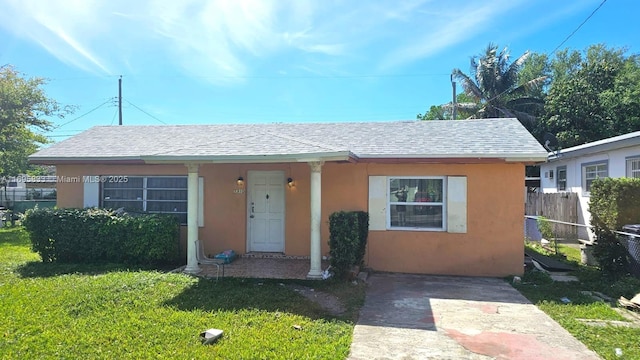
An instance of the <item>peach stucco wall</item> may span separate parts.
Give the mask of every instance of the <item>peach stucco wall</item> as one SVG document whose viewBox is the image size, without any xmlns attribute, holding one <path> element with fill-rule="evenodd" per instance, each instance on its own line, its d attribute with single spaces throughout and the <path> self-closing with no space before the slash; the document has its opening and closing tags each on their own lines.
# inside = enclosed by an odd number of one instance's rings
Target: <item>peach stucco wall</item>
<svg viewBox="0 0 640 360">
<path fill-rule="evenodd" d="M 367 265 L 376 270 L 397 272 L 489 276 L 498 276 L 523 273 L 523 203 L 524 165 L 499 163 L 491 164 L 420 164 L 326 163 L 322 169 L 322 222 L 321 226 L 322 254 L 328 254 L 328 217 L 332 212 L 342 210 L 368 210 L 368 177 L 376 175 L 391 176 L 439 176 L 454 175 L 467 177 L 467 234 L 424 231 L 370 231 L 366 259 Z M 285 187 L 285 251 L 287 255 L 308 256 L 310 251 L 310 167 L 305 163 L 286 164 L 205 164 L 200 167 L 200 176 L 204 178 L 204 227 L 199 228 L 199 237 L 204 243 L 206 253 L 214 253 L 226 249 L 232 249 L 242 254 L 247 250 L 247 206 L 246 193 L 235 192 L 238 175 L 247 179 L 248 170 L 282 170 L 285 178 L 291 177 L 296 181 L 293 188 Z M 109 175 L 186 175 L 186 167 L 179 165 L 146 165 L 142 166 L 124 165 L 58 165 L 57 176 Z M 82 183 L 58 183 L 58 207 L 81 207 L 83 203 Z"/>
</svg>

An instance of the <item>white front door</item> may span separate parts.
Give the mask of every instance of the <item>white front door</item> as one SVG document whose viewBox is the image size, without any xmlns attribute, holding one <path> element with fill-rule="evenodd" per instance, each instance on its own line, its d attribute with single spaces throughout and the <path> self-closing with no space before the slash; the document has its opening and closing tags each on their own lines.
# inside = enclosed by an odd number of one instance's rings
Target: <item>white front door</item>
<svg viewBox="0 0 640 360">
<path fill-rule="evenodd" d="M 248 194 L 247 199 L 248 221 L 248 251 L 259 252 L 284 252 L 284 218 L 285 214 L 284 199 L 284 171 L 249 171 L 247 184 Z"/>
</svg>

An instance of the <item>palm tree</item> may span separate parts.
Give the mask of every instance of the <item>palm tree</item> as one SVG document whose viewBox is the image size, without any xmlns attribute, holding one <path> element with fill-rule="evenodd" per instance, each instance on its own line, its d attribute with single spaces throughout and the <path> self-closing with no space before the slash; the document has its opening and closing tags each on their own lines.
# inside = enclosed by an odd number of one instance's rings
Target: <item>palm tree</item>
<svg viewBox="0 0 640 360">
<path fill-rule="evenodd" d="M 518 82 L 518 73 L 529 56 L 528 51 L 509 64 L 509 54 L 506 48 L 499 52 L 497 45 L 490 43 L 483 54 L 471 58 L 471 68 L 472 76 L 467 75 L 458 69 L 453 69 L 452 76 L 461 83 L 465 92 L 475 102 L 475 111 L 470 118 L 493 118 L 506 117 L 517 118 L 529 129 L 535 121 L 534 113 L 544 105 L 544 101 L 531 91 L 543 85 L 547 77 L 543 76 L 522 83 Z"/>
</svg>

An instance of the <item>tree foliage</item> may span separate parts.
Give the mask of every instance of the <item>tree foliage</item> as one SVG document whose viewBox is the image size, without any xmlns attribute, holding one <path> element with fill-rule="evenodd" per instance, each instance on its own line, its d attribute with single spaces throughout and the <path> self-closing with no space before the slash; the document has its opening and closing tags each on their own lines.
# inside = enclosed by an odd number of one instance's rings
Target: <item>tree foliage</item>
<svg viewBox="0 0 640 360">
<path fill-rule="evenodd" d="M 544 102 L 537 91 L 544 84 L 547 79 L 546 75 L 525 79 L 520 75 L 520 71 L 525 61 L 529 58 L 530 54 L 526 52 L 511 63 L 508 49 L 499 50 L 497 45 L 490 43 L 482 54 L 471 58 L 471 64 L 470 75 L 465 74 L 459 69 L 454 69 L 452 74 L 455 79 L 461 82 L 465 92 L 477 106 L 477 110 L 473 114 L 472 118 L 494 118 L 507 117 L 518 118 L 527 128 L 532 128 L 535 122 L 535 108 L 541 108 Z"/>
<path fill-rule="evenodd" d="M 26 172 L 29 167 L 27 157 L 34 152 L 43 144 L 47 143 L 47 138 L 41 133 L 52 129 L 52 123 L 46 118 L 54 116 L 62 117 L 71 112 L 72 108 L 62 106 L 54 100 L 48 97 L 42 87 L 46 84 L 46 80 L 38 77 L 26 78 L 19 72 L 11 66 L 2 66 L 0 70 L 0 179 L 6 176 L 13 176 Z"/>
<path fill-rule="evenodd" d="M 574 146 L 626 133 L 640 130 L 640 58 L 636 55 L 626 56 L 624 49 L 608 48 L 603 44 L 589 46 L 584 52 L 564 50 L 557 52 L 551 60 L 545 55 L 538 55 L 537 62 L 525 62 L 523 72 L 543 76 L 549 76 L 551 80 L 546 88 L 544 111 L 537 126 L 533 132 L 540 141 L 545 133 L 555 134 L 562 148 Z"/>
<path fill-rule="evenodd" d="M 447 120 L 452 119 L 453 115 L 452 113 L 453 107 L 452 102 L 440 105 L 432 105 L 429 110 L 423 114 L 420 113 L 415 117 L 419 120 Z M 464 93 L 461 93 L 456 95 L 456 106 L 457 110 L 456 115 L 456 120 L 469 118 L 471 116 L 475 113 L 477 106 L 472 102 L 472 98 Z"/>
</svg>

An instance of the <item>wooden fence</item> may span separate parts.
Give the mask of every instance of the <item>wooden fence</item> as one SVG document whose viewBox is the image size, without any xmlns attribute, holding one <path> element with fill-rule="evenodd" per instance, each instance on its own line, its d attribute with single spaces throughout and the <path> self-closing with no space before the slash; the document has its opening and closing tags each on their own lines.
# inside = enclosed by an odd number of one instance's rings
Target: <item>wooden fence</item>
<svg viewBox="0 0 640 360">
<path fill-rule="evenodd" d="M 570 193 L 527 193 L 527 197 L 525 207 L 525 215 L 538 216 L 543 216 L 548 219 L 572 223 L 578 223 L 578 197 L 577 193 Z M 553 229 L 557 238 L 564 238 L 568 240 L 573 239 L 577 239 L 578 235 L 578 227 L 570 225 L 553 224 Z"/>
</svg>

